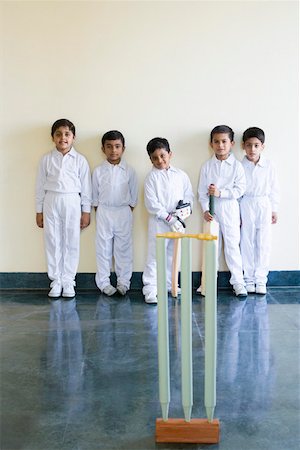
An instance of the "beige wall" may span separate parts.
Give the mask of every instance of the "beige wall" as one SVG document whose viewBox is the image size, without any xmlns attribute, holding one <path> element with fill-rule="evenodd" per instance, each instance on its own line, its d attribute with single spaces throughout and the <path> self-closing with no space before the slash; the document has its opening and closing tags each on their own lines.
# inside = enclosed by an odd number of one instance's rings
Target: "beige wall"
<svg viewBox="0 0 300 450">
<path fill-rule="evenodd" d="M 127 143 L 126 160 L 137 169 L 140 186 L 139 204 L 134 213 L 135 271 L 141 271 L 145 262 L 147 217 L 143 202 L 143 180 L 151 166 L 145 150 L 146 142 L 156 135 L 167 137 L 174 151 L 173 163 L 189 174 L 196 195 L 199 170 L 203 162 L 209 157 L 208 136 L 212 127 L 221 123 L 229 124 L 236 132 L 235 154 L 241 159 L 240 141 L 243 130 L 250 126 L 260 126 L 265 130 L 267 138 L 265 152 L 277 165 L 282 198 L 278 225 L 274 226 L 271 270 L 299 270 L 299 159 L 298 136 L 298 5 L 296 1 L 183 2 L 119 2 L 3 1 L 1 5 L 2 18 L 1 127 L 1 254 L 0 271 L 41 272 L 45 269 L 42 231 L 35 226 L 34 188 L 37 165 L 42 155 L 52 148 L 50 126 L 58 118 L 67 117 L 78 127 L 76 148 L 86 156 L 92 169 L 102 161 L 99 142 L 101 133 L 113 128 L 120 129 L 125 135 Z M 93 223 L 82 235 L 80 272 L 95 272 L 95 255 L 94 246 L 95 220 L 93 214 Z M 196 200 L 193 215 L 189 222 L 189 230 L 196 233 L 201 227 L 200 207 Z M 193 265 L 199 271 L 199 244 L 196 244 Z"/>
</svg>

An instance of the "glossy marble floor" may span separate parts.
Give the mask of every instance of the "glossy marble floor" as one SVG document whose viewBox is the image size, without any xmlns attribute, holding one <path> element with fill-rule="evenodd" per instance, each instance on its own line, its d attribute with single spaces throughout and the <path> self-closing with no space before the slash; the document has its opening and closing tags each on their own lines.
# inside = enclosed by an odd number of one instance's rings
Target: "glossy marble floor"
<svg viewBox="0 0 300 450">
<path fill-rule="evenodd" d="M 145 304 L 139 291 L 128 296 L 108 298 L 94 291 L 78 293 L 75 299 L 49 301 L 45 292 L 1 292 L 1 450 L 128 450 L 169 449 L 276 450 L 295 450 L 299 448 L 299 365 L 299 307 L 300 290 L 296 288 L 272 288 L 266 296 L 250 295 L 246 301 L 239 301 L 227 290 L 218 293 L 218 340 L 217 405 L 215 413 L 221 424 L 221 442 L 217 445 L 154 444 L 155 419 L 161 415 L 158 397 L 157 362 L 157 306 Z M 194 296 L 193 301 L 194 417 L 206 417 L 203 403 L 204 327 L 204 315 L 205 299 Z M 182 417 L 180 389 L 180 353 L 179 330 L 180 312 L 178 302 L 169 298 L 170 323 L 171 375 L 172 379 L 170 417 Z"/>
</svg>

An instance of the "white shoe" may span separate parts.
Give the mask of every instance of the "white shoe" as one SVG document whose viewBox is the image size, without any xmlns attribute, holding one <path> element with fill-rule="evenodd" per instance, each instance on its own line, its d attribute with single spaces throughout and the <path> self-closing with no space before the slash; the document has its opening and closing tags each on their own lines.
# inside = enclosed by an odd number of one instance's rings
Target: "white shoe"
<svg viewBox="0 0 300 450">
<path fill-rule="evenodd" d="M 117 291 L 117 289 L 111 285 L 108 285 L 101 291 L 108 296 L 110 296 L 114 295 Z"/>
<path fill-rule="evenodd" d="M 237 297 L 246 297 L 248 295 L 244 285 L 242 284 L 234 284 L 233 287 L 233 289 Z"/>
<path fill-rule="evenodd" d="M 145 302 L 149 304 L 157 304 L 157 296 L 155 294 L 151 293 L 146 295 L 145 296 Z"/>
<path fill-rule="evenodd" d="M 74 285 L 72 282 L 68 282 L 63 285 L 63 291 L 62 296 L 66 298 L 71 298 L 75 296 L 75 292 Z"/>
<path fill-rule="evenodd" d="M 248 293 L 255 293 L 255 287 L 254 283 L 247 283 L 246 285 L 246 289 Z"/>
<path fill-rule="evenodd" d="M 204 295 L 202 293 L 202 286 L 201 285 L 197 288 L 196 293 L 196 294 L 200 295 Z"/>
<path fill-rule="evenodd" d="M 257 283 L 256 286 L 256 291 L 255 291 L 257 294 L 264 295 L 267 293 L 266 284 L 262 283 Z"/>
<path fill-rule="evenodd" d="M 50 284 L 51 289 L 48 294 L 49 297 L 53 298 L 57 298 L 61 296 L 62 288 L 62 286 L 60 282 L 55 281 Z"/>
<path fill-rule="evenodd" d="M 127 287 L 122 284 L 117 284 L 117 290 L 122 296 L 126 295 L 127 289 L 128 291 Z"/>
</svg>

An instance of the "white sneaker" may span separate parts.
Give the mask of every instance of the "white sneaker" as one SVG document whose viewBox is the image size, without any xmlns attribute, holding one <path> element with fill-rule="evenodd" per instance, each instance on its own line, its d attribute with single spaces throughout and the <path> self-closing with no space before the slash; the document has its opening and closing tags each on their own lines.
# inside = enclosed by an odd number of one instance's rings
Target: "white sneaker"
<svg viewBox="0 0 300 450">
<path fill-rule="evenodd" d="M 117 284 L 117 289 L 118 293 L 122 295 L 122 296 L 126 295 L 127 289 L 128 291 L 127 287 L 122 284 Z"/>
<path fill-rule="evenodd" d="M 266 284 L 262 283 L 257 283 L 256 287 L 256 291 L 255 291 L 257 294 L 264 295 L 267 293 Z"/>
<path fill-rule="evenodd" d="M 53 298 L 57 298 L 61 296 L 62 288 L 62 286 L 60 282 L 55 281 L 50 284 L 51 289 L 48 294 L 49 297 Z"/>
<path fill-rule="evenodd" d="M 117 291 L 117 289 L 111 285 L 108 285 L 101 291 L 108 296 L 110 296 L 114 295 Z"/>
<path fill-rule="evenodd" d="M 149 304 L 157 304 L 157 296 L 155 294 L 151 293 L 146 295 L 145 296 L 145 302 Z"/>
<path fill-rule="evenodd" d="M 75 296 L 75 293 L 74 284 L 71 282 L 67 283 L 66 282 L 63 286 L 63 291 L 62 296 L 66 298 L 71 298 Z"/>
<path fill-rule="evenodd" d="M 200 295 L 204 295 L 202 293 L 202 286 L 201 285 L 197 288 L 196 293 L 196 294 Z"/>
<path fill-rule="evenodd" d="M 248 295 L 244 285 L 242 284 L 234 284 L 233 287 L 233 289 L 237 297 L 246 297 Z"/>
<path fill-rule="evenodd" d="M 248 293 L 255 293 L 255 287 L 254 283 L 247 283 L 246 285 L 246 289 Z"/>
</svg>

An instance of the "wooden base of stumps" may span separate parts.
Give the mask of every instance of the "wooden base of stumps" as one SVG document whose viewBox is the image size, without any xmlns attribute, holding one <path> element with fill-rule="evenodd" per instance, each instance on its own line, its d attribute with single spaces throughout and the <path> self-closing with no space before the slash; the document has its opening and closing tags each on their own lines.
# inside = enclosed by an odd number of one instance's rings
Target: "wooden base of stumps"
<svg viewBox="0 0 300 450">
<path fill-rule="evenodd" d="M 156 442 L 161 443 L 198 443 L 209 444 L 218 443 L 220 439 L 220 428 L 219 419 L 214 419 L 211 423 L 206 419 L 193 419 L 189 422 L 187 422 L 183 419 L 178 419 L 172 418 L 165 421 L 160 418 L 156 420 Z"/>
</svg>

